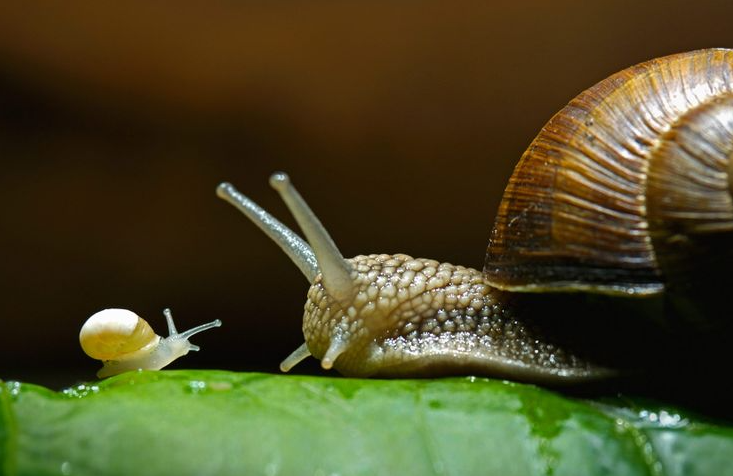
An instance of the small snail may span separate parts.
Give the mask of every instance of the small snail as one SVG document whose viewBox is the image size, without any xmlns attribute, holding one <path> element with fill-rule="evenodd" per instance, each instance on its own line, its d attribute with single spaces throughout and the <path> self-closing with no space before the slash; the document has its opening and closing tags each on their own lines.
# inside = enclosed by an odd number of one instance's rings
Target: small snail
<svg viewBox="0 0 733 476">
<path fill-rule="evenodd" d="M 733 50 L 711 49 L 678 54 L 646 62 L 614 74 L 576 97 L 546 124 L 521 158 L 506 189 L 491 235 L 483 271 L 401 254 L 373 254 L 344 259 L 325 229 L 283 173 L 275 173 L 270 179 L 305 234 L 307 243 L 228 183 L 221 184 L 216 193 L 239 209 L 284 250 L 310 282 L 303 322 L 304 343 L 280 364 L 285 372 L 311 354 L 320 360 L 324 369 L 334 368 L 348 376 L 410 376 L 477 373 L 545 383 L 581 382 L 608 377 L 616 373 L 565 344 L 562 331 L 552 331 L 554 316 L 570 309 L 549 310 L 559 296 L 624 302 L 610 314 L 612 320 L 594 333 L 619 332 L 612 345 L 622 355 L 628 342 L 665 340 L 657 331 L 641 332 L 645 325 L 627 320 L 628 309 L 650 301 L 663 320 L 678 320 L 693 329 L 715 328 L 724 318 L 719 307 L 731 285 L 733 218 Z M 572 325 L 593 320 L 593 313 L 582 314 Z"/>
<path fill-rule="evenodd" d="M 214 327 L 221 327 L 221 321 L 217 320 L 201 325 L 181 333 L 177 332 L 170 309 L 163 310 L 168 325 L 169 335 L 166 339 L 156 335 L 148 323 L 133 312 L 123 309 L 105 309 L 94 314 L 82 326 L 79 337 L 83 351 L 92 358 L 103 361 L 103 366 L 96 375 L 101 378 L 110 376 L 132 370 L 159 370 L 190 351 L 199 351 L 199 347 L 190 343 L 188 339 L 198 333 Z"/>
</svg>

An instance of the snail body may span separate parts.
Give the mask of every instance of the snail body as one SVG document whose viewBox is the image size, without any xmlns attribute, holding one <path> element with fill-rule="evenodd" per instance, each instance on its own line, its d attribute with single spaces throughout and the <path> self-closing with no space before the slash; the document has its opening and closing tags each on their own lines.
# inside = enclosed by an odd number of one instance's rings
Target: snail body
<svg viewBox="0 0 733 476">
<path fill-rule="evenodd" d="M 523 155 L 506 189 L 491 236 L 483 271 L 400 254 L 359 256 L 346 260 L 284 173 L 274 173 L 269 182 L 279 192 L 307 238 L 306 242 L 226 182 L 216 192 L 244 213 L 285 251 L 310 282 L 303 322 L 304 343 L 280 365 L 285 372 L 310 354 L 347 376 L 422 376 L 446 374 L 486 374 L 547 383 L 575 382 L 605 378 L 616 372 L 577 353 L 534 315 L 547 293 L 587 293 L 665 302 L 663 315 L 678 315 L 700 327 L 713 326 L 722 319 L 715 310 L 725 293 L 716 292 L 730 287 L 728 271 L 733 260 L 733 203 L 731 199 L 733 142 L 733 51 L 714 49 L 679 54 L 642 63 L 614 75 L 582 93 L 549 121 Z M 701 277 L 721 277 L 715 286 L 700 285 Z"/>
<path fill-rule="evenodd" d="M 131 311 L 123 309 L 105 309 L 94 314 L 82 326 L 79 337 L 83 351 L 92 358 L 103 361 L 103 366 L 96 375 L 101 378 L 132 370 L 159 370 L 190 351 L 198 351 L 199 347 L 192 344 L 188 340 L 191 336 L 208 329 L 221 326 L 221 320 L 216 320 L 181 333 L 177 332 L 169 309 L 164 310 L 170 335 L 164 338 L 155 334 L 150 325 L 143 319 Z"/>
</svg>

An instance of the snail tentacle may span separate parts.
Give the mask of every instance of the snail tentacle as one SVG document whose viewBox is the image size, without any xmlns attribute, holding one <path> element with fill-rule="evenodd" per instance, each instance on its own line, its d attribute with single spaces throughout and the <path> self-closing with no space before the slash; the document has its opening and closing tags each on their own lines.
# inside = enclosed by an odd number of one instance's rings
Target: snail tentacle
<svg viewBox="0 0 733 476">
<path fill-rule="evenodd" d="M 288 372 L 296 365 L 305 359 L 311 356 L 311 354 L 308 348 L 307 343 L 303 343 L 285 359 L 281 362 L 280 367 L 281 372 Z"/>
<path fill-rule="evenodd" d="M 277 244 L 301 271 L 311 285 L 320 271 L 316 257 L 310 246 L 301 237 L 236 189 L 237 188 L 226 182 L 219 185 L 217 189 L 217 195 L 231 204 L 246 216 Z"/>
<path fill-rule="evenodd" d="M 353 298 L 354 288 L 351 275 L 353 270 L 341 253 L 324 227 L 292 184 L 286 173 L 278 172 L 270 176 L 270 185 L 279 193 L 301 228 L 313 250 L 315 254 L 325 287 L 334 298 L 341 302 L 347 302 Z"/>
<path fill-rule="evenodd" d="M 178 333 L 173 320 L 172 315 L 170 308 L 164 308 L 163 313 L 167 323 L 169 336 L 172 336 L 178 334 Z"/>
<path fill-rule="evenodd" d="M 172 334 L 168 337 L 174 337 L 178 339 L 188 340 L 192 336 L 199 333 L 212 328 L 219 327 L 222 325 L 222 320 L 217 319 L 211 322 L 197 326 L 182 333 L 176 334 Z M 199 350 L 197 347 L 195 350 Z M 195 345 L 191 347 L 196 347 Z"/>
<path fill-rule="evenodd" d="M 239 192 L 231 184 L 223 183 L 217 188 L 217 194 L 240 210 L 283 249 L 283 250 L 300 269 L 312 285 L 319 283 L 334 301 L 348 307 L 358 291 L 352 275 L 354 271 L 351 264 L 345 259 L 322 224 L 292 184 L 286 173 L 278 172 L 270 176 L 270 184 L 280 195 L 308 239 L 308 244 L 251 200 Z M 334 334 L 331 338 L 328 355 L 322 361 L 323 368 L 331 368 L 336 359 L 348 346 L 348 336 Z M 284 371 L 289 370 L 311 354 L 307 344 L 303 344 L 284 360 L 279 367 Z"/>
<path fill-rule="evenodd" d="M 322 368 L 327 370 L 332 368 L 334 363 L 338 357 L 346 351 L 348 347 L 348 341 L 344 341 L 344 339 L 339 336 L 336 336 L 331 339 L 330 344 L 326 352 L 321 360 L 321 364 Z"/>
</svg>

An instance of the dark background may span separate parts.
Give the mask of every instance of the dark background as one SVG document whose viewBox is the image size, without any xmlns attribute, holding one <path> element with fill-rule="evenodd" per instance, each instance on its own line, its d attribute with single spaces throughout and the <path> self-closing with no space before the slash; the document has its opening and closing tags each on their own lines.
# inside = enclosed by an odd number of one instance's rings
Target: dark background
<svg viewBox="0 0 733 476">
<path fill-rule="evenodd" d="M 375 252 L 401 252 L 480 267 L 495 210 L 514 163 L 544 123 L 576 94 L 612 73 L 649 58 L 704 47 L 733 47 L 733 2 L 619 2 L 520 1 L 503 4 L 480 1 L 331 2 L 195 1 L 157 2 L 134 0 L 116 4 L 69 2 L 2 2 L 0 17 L 0 376 L 60 387 L 93 377 L 99 365 L 82 354 L 76 336 L 86 317 L 105 307 L 125 307 L 140 313 L 162 335 L 166 331 L 161 309 L 170 306 L 180 329 L 221 317 L 225 326 L 194 338 L 203 350 L 172 366 L 275 371 L 280 360 L 301 343 L 300 321 L 307 283 L 294 265 L 245 218 L 214 195 L 216 184 L 227 179 L 291 226 L 294 222 L 266 182 L 271 171 L 286 170 L 346 256 Z"/>
</svg>

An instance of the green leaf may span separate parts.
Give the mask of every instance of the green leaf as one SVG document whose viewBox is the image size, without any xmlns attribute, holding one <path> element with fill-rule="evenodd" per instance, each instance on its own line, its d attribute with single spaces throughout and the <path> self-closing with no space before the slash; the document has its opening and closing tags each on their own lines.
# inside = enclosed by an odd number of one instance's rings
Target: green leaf
<svg viewBox="0 0 733 476">
<path fill-rule="evenodd" d="M 704 422 L 672 409 L 619 401 L 601 403 L 572 399 L 538 387 L 495 380 L 472 378 L 429 380 L 369 380 L 204 371 L 131 372 L 98 383 L 81 385 L 59 393 L 34 385 L 11 382 L 0 385 L 0 444 L 3 470 L 9 475 L 296 475 L 535 475 L 733 475 L 733 428 Z"/>
<path fill-rule="evenodd" d="M 0 380 L 0 470 L 2 475 L 12 475 L 17 473 L 15 463 L 17 451 L 15 443 L 15 437 L 17 434 L 17 428 L 13 417 L 10 400 L 12 392 L 20 386 L 17 382 L 12 382 L 8 384 L 3 384 Z"/>
</svg>

